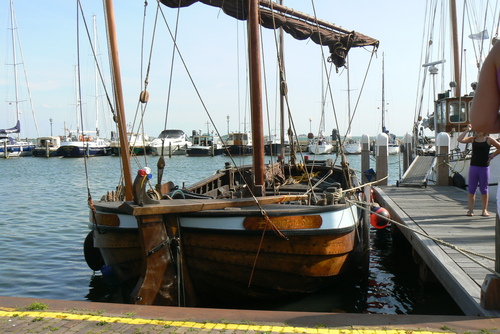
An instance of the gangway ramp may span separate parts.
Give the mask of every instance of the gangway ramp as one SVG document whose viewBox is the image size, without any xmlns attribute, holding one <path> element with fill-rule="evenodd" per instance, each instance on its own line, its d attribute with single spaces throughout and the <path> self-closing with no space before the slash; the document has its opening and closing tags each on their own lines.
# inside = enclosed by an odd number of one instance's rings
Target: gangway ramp
<svg viewBox="0 0 500 334">
<path fill-rule="evenodd" d="M 427 186 L 427 182 L 432 171 L 436 163 L 436 156 L 417 156 L 413 161 L 406 172 L 404 174 L 401 179 L 397 182 L 397 186 L 404 186 L 425 187 Z"/>
</svg>

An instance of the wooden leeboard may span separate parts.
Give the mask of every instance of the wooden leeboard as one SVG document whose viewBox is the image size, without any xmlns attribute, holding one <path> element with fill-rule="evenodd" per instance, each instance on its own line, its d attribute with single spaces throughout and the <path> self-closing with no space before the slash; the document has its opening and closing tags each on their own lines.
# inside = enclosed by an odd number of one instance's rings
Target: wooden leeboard
<svg viewBox="0 0 500 334">
<path fill-rule="evenodd" d="M 493 258 L 495 253 L 495 216 L 496 204 L 490 201 L 489 205 L 490 217 L 479 216 L 481 212 L 480 195 L 476 196 L 475 216 L 471 217 L 466 216 L 467 208 L 467 191 L 451 186 L 430 186 L 426 188 L 420 188 L 385 186 L 374 188 L 378 195 L 376 201 L 390 212 L 392 218 L 406 225 L 411 228 L 461 248 Z M 400 228 L 412 245 L 442 284 L 462 309 L 466 315 L 500 316 L 500 311 L 486 310 L 480 306 L 481 287 L 487 274 L 492 273 L 462 254 L 457 250 L 438 243 L 405 228 Z M 495 263 L 490 260 L 473 256 L 493 271 Z"/>
</svg>

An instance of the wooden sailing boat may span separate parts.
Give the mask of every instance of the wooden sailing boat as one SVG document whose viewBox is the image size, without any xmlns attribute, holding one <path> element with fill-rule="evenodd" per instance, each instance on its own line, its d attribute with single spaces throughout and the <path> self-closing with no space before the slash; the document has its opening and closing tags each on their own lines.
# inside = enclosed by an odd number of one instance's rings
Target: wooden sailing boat
<svg viewBox="0 0 500 334">
<path fill-rule="evenodd" d="M 270 165 L 264 165 L 263 138 L 259 38 L 259 15 L 262 25 L 274 26 L 278 21 L 290 25 L 304 25 L 306 15 L 299 13 L 301 20 L 282 16 L 292 11 L 269 1 L 242 1 L 225 1 L 217 3 L 226 13 L 237 7 L 244 10 L 231 13 L 241 19 L 248 19 L 252 106 L 253 166 L 236 167 L 229 164 L 208 178 L 182 189 L 169 182 L 156 187 L 160 199 L 153 199 L 145 187 L 152 176 L 150 168 L 140 169 L 132 182 L 128 152 L 122 155 L 125 182 L 123 196 L 113 200 L 116 193 L 109 193 L 106 200 L 91 203 L 91 230 L 85 242 L 85 256 L 90 267 L 95 270 L 110 268 L 120 280 L 131 287 L 129 302 L 140 304 L 181 305 L 195 305 L 198 301 L 203 305 L 217 300 L 226 304 L 255 299 L 267 299 L 313 292 L 328 284 L 334 278 L 360 263 L 361 255 L 368 250 L 363 247 L 367 223 L 352 201 L 359 199 L 358 181 L 355 172 L 348 169 L 348 165 L 335 166 L 329 161 L 319 161 L 302 164 L 288 164 L 283 161 Z M 340 49 L 331 49 L 336 66 L 343 66 L 343 57 L 350 47 L 366 45 L 378 46 L 378 41 L 357 33 L 335 30 L 333 25 L 308 17 L 321 26 L 307 24 L 325 35 L 335 36 L 330 42 Z M 116 88 L 116 100 L 119 131 L 125 131 L 125 120 L 116 42 L 112 1 L 106 0 L 106 10 Z M 174 7 L 183 6 L 182 1 L 164 1 L 164 5 Z M 124 147 L 128 147 L 127 136 L 122 136 Z M 162 157 L 158 164 L 161 176 Z M 269 19 L 277 21 L 269 25 Z"/>
</svg>

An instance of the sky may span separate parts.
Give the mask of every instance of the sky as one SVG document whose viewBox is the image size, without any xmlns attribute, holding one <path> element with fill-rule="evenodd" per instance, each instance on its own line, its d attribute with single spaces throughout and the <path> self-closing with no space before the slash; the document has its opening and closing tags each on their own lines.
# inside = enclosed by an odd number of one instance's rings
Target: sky
<svg viewBox="0 0 500 334">
<path fill-rule="evenodd" d="M 161 6 L 172 32 L 179 13 L 177 43 L 189 75 L 177 54 L 172 62 L 172 40 L 163 22 L 158 25 L 152 51 L 150 45 L 157 3 L 150 1 L 145 11 L 143 1 L 115 1 L 115 12 L 127 124 L 137 129 L 139 122 L 138 111 L 144 113 L 144 132 L 155 138 L 164 128 L 181 129 L 190 134 L 192 130 L 217 131 L 222 134 L 250 129 L 246 92 L 246 76 L 245 25 L 215 8 L 198 3 L 179 11 Z M 381 132 L 382 86 L 382 58 L 384 63 L 385 126 L 399 137 L 411 132 L 421 84 L 422 57 L 425 47 L 426 4 L 437 0 L 402 2 L 397 0 L 368 1 L 364 0 L 339 1 L 331 0 L 284 0 L 284 5 L 335 24 L 349 30 L 353 30 L 380 40 L 380 47 L 372 58 L 371 48 L 352 48 L 349 54 L 349 71 L 342 69 L 331 74 L 330 83 L 333 99 L 324 102 L 326 135 L 336 128 L 342 134 L 347 133 L 349 110 L 352 117 L 351 134 L 357 136 L 366 134 L 373 138 Z M 81 15 L 78 21 L 79 31 L 77 35 L 77 2 L 65 0 L 14 0 L 15 15 L 22 52 L 16 51 L 22 137 L 34 138 L 38 136 L 63 135 L 65 129 L 77 130 L 77 114 L 83 115 L 83 129 L 91 130 L 98 126 L 105 137 L 113 129 L 110 110 L 105 101 L 102 86 L 96 94 L 95 65 Z M 326 79 L 322 79 L 321 48 L 309 40 L 301 41 L 285 36 L 285 60 L 291 113 L 298 134 L 317 133 L 321 127 L 322 91 L 327 86 Z M 9 3 L 5 0 L 0 14 L 1 43 L 0 90 L 1 94 L 0 129 L 15 126 L 14 83 Z M 263 29 L 265 81 L 265 133 L 271 133 L 277 128 L 276 61 L 273 30 Z M 107 91 L 111 91 L 102 2 L 97 0 L 83 1 L 81 5 L 92 36 L 92 16 L 96 18 L 98 55 Z M 467 77 L 463 90 L 470 91 L 470 82 L 477 80 L 473 47 L 463 45 L 467 50 L 465 58 Z M 138 102 L 147 67 L 146 61 L 151 58 L 148 82 L 149 102 L 142 112 Z M 446 63 L 438 66 L 444 77 L 449 76 L 451 63 L 448 54 L 428 56 L 432 61 L 446 58 Z M 431 99 L 427 98 L 422 110 L 424 116 L 431 111 Z M 77 68 L 78 62 L 81 108 L 77 104 Z M 485 0 L 476 0 L 478 14 L 487 7 Z M 30 90 L 38 131 L 32 114 L 27 86 Z M 465 36 L 476 30 L 467 20 Z"/>
</svg>

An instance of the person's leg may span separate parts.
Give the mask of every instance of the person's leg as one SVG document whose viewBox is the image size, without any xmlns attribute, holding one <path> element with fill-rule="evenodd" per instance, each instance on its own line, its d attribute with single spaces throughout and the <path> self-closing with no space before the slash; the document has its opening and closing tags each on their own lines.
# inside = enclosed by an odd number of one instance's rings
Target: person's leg
<svg viewBox="0 0 500 334">
<path fill-rule="evenodd" d="M 490 215 L 488 211 L 489 194 L 487 193 L 485 194 L 481 194 L 482 210 L 482 216 L 488 216 Z"/>
<path fill-rule="evenodd" d="M 469 172 L 468 189 L 468 210 L 467 214 L 468 216 L 472 216 L 473 214 L 473 210 L 475 202 L 475 196 L 479 181 L 479 171 L 480 167 L 474 166 L 470 166 Z"/>
<path fill-rule="evenodd" d="M 467 215 L 469 216 L 473 216 L 473 211 L 475 200 L 475 194 L 470 194 L 469 192 L 468 197 L 468 210 Z"/>
<path fill-rule="evenodd" d="M 478 173 L 479 179 L 479 189 L 481 194 L 482 210 L 482 215 L 485 216 L 489 216 L 488 209 L 487 211 L 488 206 L 489 196 L 488 188 L 489 178 L 489 167 L 481 167 L 479 174 Z"/>
</svg>

